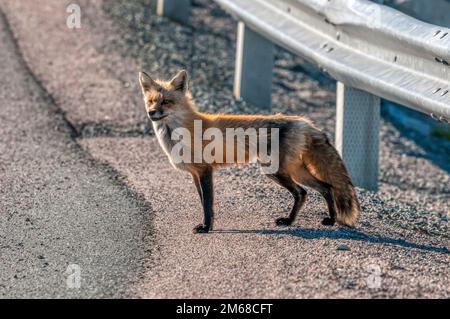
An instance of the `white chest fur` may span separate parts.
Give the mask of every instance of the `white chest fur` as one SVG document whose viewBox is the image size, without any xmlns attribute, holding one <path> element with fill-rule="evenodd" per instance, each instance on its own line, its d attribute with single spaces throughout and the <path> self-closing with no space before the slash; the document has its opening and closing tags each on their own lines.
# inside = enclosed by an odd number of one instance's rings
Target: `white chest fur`
<svg viewBox="0 0 450 319">
<path fill-rule="evenodd" d="M 171 139 L 171 132 L 170 128 L 166 125 L 162 123 L 158 122 L 152 122 L 155 133 L 157 138 L 160 145 L 168 156 L 171 157 L 171 153 L 173 145 L 173 141 Z"/>
<path fill-rule="evenodd" d="M 157 138 L 160 145 L 168 157 L 173 167 L 180 169 L 185 169 L 187 163 L 183 162 L 178 153 L 173 151 L 175 145 L 180 143 L 180 141 L 172 138 L 173 131 L 177 128 L 172 128 L 168 125 L 162 122 L 153 122 L 153 127 Z M 189 151 L 191 147 L 183 146 L 184 150 Z"/>
</svg>

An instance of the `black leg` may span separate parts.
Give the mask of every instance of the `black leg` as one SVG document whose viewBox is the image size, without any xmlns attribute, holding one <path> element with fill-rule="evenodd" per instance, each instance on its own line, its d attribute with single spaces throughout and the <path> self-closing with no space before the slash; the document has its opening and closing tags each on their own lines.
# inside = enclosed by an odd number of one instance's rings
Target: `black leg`
<svg viewBox="0 0 450 319">
<path fill-rule="evenodd" d="M 279 174 L 275 174 L 273 175 L 268 175 L 268 177 L 274 180 L 280 185 L 284 187 L 291 193 L 294 198 L 294 203 L 290 213 L 287 217 L 281 217 L 276 220 L 276 224 L 279 226 L 287 226 L 291 225 L 294 221 L 296 217 L 298 212 L 300 211 L 306 200 L 306 196 L 307 194 L 306 190 L 297 184 L 288 176 L 283 175 Z"/>
<path fill-rule="evenodd" d="M 214 209 L 213 178 L 213 173 L 211 168 L 208 168 L 203 171 L 197 176 L 193 175 L 194 180 L 202 202 L 204 214 L 204 222 L 194 228 L 194 233 L 206 233 L 212 230 L 212 226 L 214 213 Z"/>
<path fill-rule="evenodd" d="M 322 220 L 322 224 L 326 226 L 332 226 L 335 224 L 336 218 L 336 212 L 335 210 L 333 197 L 331 191 L 331 187 L 330 187 L 325 190 L 326 191 L 321 192 L 322 195 L 325 199 L 326 200 L 330 216 L 330 217 L 325 218 Z"/>
<path fill-rule="evenodd" d="M 336 214 L 333 197 L 331 190 L 332 186 L 326 183 L 317 180 L 314 182 L 307 186 L 310 186 L 319 192 L 325 199 L 327 204 L 330 217 L 327 217 L 322 220 L 322 225 L 328 226 L 332 226 L 335 224 L 336 220 Z"/>
</svg>

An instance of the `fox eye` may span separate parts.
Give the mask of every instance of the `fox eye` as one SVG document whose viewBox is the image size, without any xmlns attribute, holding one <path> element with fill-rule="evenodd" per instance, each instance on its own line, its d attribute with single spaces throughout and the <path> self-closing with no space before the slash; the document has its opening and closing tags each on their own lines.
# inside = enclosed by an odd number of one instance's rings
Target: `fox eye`
<svg viewBox="0 0 450 319">
<path fill-rule="evenodd" d="M 171 103 L 171 101 L 169 100 L 163 100 L 161 103 L 161 105 L 166 105 Z"/>
</svg>

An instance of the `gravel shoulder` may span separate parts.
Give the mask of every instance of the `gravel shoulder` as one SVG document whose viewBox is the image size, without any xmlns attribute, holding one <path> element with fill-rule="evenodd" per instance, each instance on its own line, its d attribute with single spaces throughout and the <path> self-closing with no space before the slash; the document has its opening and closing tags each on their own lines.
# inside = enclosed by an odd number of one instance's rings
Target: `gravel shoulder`
<svg viewBox="0 0 450 319">
<path fill-rule="evenodd" d="M 356 232 L 338 228 L 324 229 L 319 222 L 326 209 L 320 198 L 312 192 L 304 212 L 293 227 L 282 229 L 273 227 L 273 220 L 287 211 L 292 203 L 288 194 L 256 173 L 254 168 L 222 170 L 217 175 L 217 230 L 205 236 L 193 236 L 191 230 L 201 217 L 200 205 L 189 177 L 170 168 L 154 137 L 147 134 L 149 130 L 136 80 L 137 70 L 142 69 L 166 79 L 180 68 L 187 68 L 191 76 L 192 93 L 200 109 L 209 112 L 258 113 L 253 106 L 233 99 L 231 94 L 234 62 L 234 22 L 208 0 L 195 0 L 192 18 L 188 26 L 182 26 L 151 14 L 153 1 L 97 1 L 79 0 L 84 17 L 81 30 L 67 30 L 65 25 L 67 1 L 41 0 L 33 2 L 1 0 L 0 7 L 5 13 L 27 64 L 64 113 L 76 132 L 77 141 L 88 155 L 121 175 L 124 183 L 151 208 L 145 216 L 130 208 L 126 220 L 116 220 L 123 226 L 111 240 L 121 242 L 121 237 L 151 226 L 153 244 L 151 254 L 141 246 L 142 238 L 126 242 L 130 249 L 137 246 L 137 261 L 144 263 L 146 272 L 131 284 L 131 295 L 137 297 L 380 297 L 449 297 L 450 293 L 449 247 L 450 221 L 450 175 L 436 163 L 449 158 L 446 152 L 431 153 L 387 122 L 381 122 L 381 172 L 380 191 L 376 193 L 358 190 L 364 214 Z M 332 137 L 334 132 L 334 82 L 322 76 L 303 60 L 278 48 L 273 91 L 274 112 L 307 114 Z M 369 288 L 373 266 L 379 267 L 382 285 L 378 288 Z M 106 242 L 101 245 L 80 250 L 79 255 L 89 259 L 92 249 L 113 250 Z M 113 193 L 107 192 L 110 197 L 93 199 L 77 204 L 113 203 Z M 132 260 L 127 252 L 119 251 L 117 258 Z M 95 197 L 97 192 L 91 188 L 88 193 Z M 99 180 L 95 170 L 91 180 Z M 118 218 L 115 214 L 107 214 L 110 219 Z M 108 222 L 103 227 L 111 230 Z M 15 206 L 7 204 L 5 210 Z"/>
<path fill-rule="evenodd" d="M 143 261 L 149 249 L 150 209 L 115 178 L 116 174 L 112 169 L 95 163 L 71 137 L 73 132 L 52 100 L 34 79 L 21 59 L 3 15 L 0 11 L 0 89 L 0 213 L 0 298 L 64 298 L 119 297 L 130 296 L 130 284 L 139 277 L 143 270 Z M 80 270 L 80 288 L 66 285 L 69 275 L 78 269 Z"/>
</svg>

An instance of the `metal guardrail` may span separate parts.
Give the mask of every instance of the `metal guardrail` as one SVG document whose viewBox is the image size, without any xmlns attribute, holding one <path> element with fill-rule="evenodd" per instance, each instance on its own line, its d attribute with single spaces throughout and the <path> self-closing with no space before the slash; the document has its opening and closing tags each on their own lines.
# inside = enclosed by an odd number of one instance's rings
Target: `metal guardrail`
<svg viewBox="0 0 450 319">
<path fill-rule="evenodd" d="M 385 6 L 366 0 L 213 0 L 239 21 L 236 51 L 236 65 L 234 87 L 234 95 L 262 107 L 270 107 L 274 43 L 313 62 L 323 71 L 339 81 L 337 92 L 336 147 L 341 154 L 356 185 L 376 191 L 378 184 L 378 154 L 380 110 L 380 97 L 393 101 L 429 115 L 435 119 L 446 123 L 450 123 L 450 29 L 425 23 Z M 165 2 L 190 2 L 190 0 L 158 0 Z M 384 0 L 372 0 L 379 3 Z"/>
<path fill-rule="evenodd" d="M 214 0 L 249 28 L 273 42 L 315 63 L 334 78 L 348 85 L 412 108 L 444 121 L 450 121 L 450 29 L 431 25 L 417 20 L 388 7 L 363 0 Z"/>
</svg>

